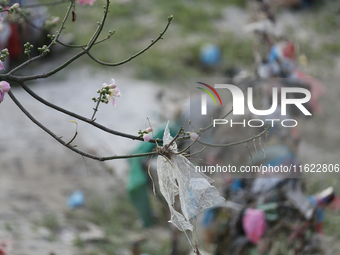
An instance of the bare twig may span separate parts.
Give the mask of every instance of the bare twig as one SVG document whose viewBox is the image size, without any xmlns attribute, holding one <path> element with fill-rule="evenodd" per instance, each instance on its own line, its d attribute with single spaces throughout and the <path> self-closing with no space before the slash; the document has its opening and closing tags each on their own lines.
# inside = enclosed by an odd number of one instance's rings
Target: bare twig
<svg viewBox="0 0 340 255">
<path fill-rule="evenodd" d="M 12 75 L 19 70 L 31 63 L 39 59 L 44 57 L 47 53 L 43 52 L 38 56 L 30 59 L 13 69 L 8 73 L 10 79 L 11 77 L 15 79 L 15 81 L 24 81 L 28 80 L 37 79 L 40 77 L 36 75 L 35 76 L 21 77 L 14 77 L 10 76 Z M 70 4 L 64 18 L 62 23 L 58 31 L 56 36 L 47 47 L 48 48 L 45 50 L 49 50 L 52 46 L 56 40 L 58 40 L 59 37 L 62 31 L 65 27 L 65 24 L 69 15 L 75 0 L 70 0 Z M 52 71 L 51 71 L 49 75 L 44 74 L 39 78 L 46 78 L 50 76 L 58 71 L 63 69 L 64 68 L 70 63 L 81 56 L 86 53 L 81 53 L 83 54 L 77 54 L 78 57 L 74 58 L 74 57 L 67 61 L 58 68 Z"/>
<path fill-rule="evenodd" d="M 183 131 L 183 127 L 181 127 L 178 132 L 172 140 L 173 141 L 169 141 L 171 142 L 166 146 L 170 147 L 172 144 L 173 143 L 176 141 L 179 136 Z"/>
<path fill-rule="evenodd" d="M 208 146 L 204 146 L 201 150 L 197 151 L 197 152 L 186 155 L 187 157 L 191 157 L 195 155 L 199 154 L 204 151 L 207 147 Z"/>
<path fill-rule="evenodd" d="M 236 142 L 225 144 L 213 144 L 200 141 L 196 141 L 199 143 L 207 146 L 214 147 L 227 147 L 244 143 L 246 143 L 254 139 L 262 136 L 266 134 L 267 132 L 271 127 L 270 123 L 269 125 L 268 123 L 267 129 L 266 127 L 263 131 L 256 135 L 250 138 Z"/>
<path fill-rule="evenodd" d="M 71 144 L 75 139 L 77 137 L 78 133 L 78 123 L 75 121 L 70 121 L 76 124 L 76 130 L 74 135 L 72 139 L 67 143 L 65 144 L 67 145 Z"/>
<path fill-rule="evenodd" d="M 204 132 L 212 127 L 213 127 L 213 121 L 210 125 L 205 128 L 199 130 L 200 133 Z M 231 112 L 232 114 L 233 109 L 233 107 L 228 113 L 221 118 L 222 119 L 226 118 Z"/>
<path fill-rule="evenodd" d="M 92 116 L 91 119 L 92 121 L 96 121 L 95 120 L 94 118 L 98 110 L 99 104 L 101 103 L 102 95 L 104 94 L 100 93 L 100 95 L 95 108 L 93 108 L 94 111 Z"/>
<path fill-rule="evenodd" d="M 126 63 L 130 61 L 140 55 L 147 51 L 149 49 L 160 40 L 161 40 L 163 36 L 168 29 L 168 28 L 170 25 L 173 18 L 173 16 L 171 16 L 168 18 L 168 22 L 165 28 L 156 39 L 152 41 L 152 43 L 147 46 L 147 47 L 130 57 L 120 62 L 114 63 L 109 63 L 101 61 L 96 58 L 89 52 L 87 52 L 87 55 L 93 60 L 99 64 L 107 66 L 118 66 Z"/>
<path fill-rule="evenodd" d="M 181 154 L 188 150 L 189 148 L 190 150 L 190 147 L 194 145 L 198 140 L 200 136 L 198 136 L 197 139 L 196 139 L 184 149 L 182 151 L 174 153 L 175 154 Z"/>
<path fill-rule="evenodd" d="M 108 128 L 95 122 L 92 120 L 72 112 L 53 104 L 46 100 L 42 98 L 31 90 L 24 82 L 20 82 L 21 87 L 29 94 L 34 98 L 40 102 L 48 106 L 49 107 L 54 109 L 67 115 L 71 116 L 89 124 L 90 124 L 104 131 L 112 134 L 115 135 L 127 138 L 134 140 L 137 140 L 144 141 L 144 139 L 138 136 L 131 135 L 124 133 L 119 132 Z M 155 139 L 150 139 L 150 141 L 148 142 L 155 143 Z M 160 143 L 163 140 L 159 140 Z"/>
<path fill-rule="evenodd" d="M 107 15 L 109 11 L 110 0 L 106 0 L 106 5 L 105 9 L 104 14 L 101 21 L 100 21 L 97 29 L 94 33 L 89 42 L 86 48 L 85 49 L 87 52 L 92 48 L 94 44 L 97 40 L 104 26 L 107 16 Z"/>
<path fill-rule="evenodd" d="M 42 124 L 31 115 L 21 104 L 16 98 L 13 94 L 12 91 L 7 92 L 13 101 L 24 114 L 34 123 L 51 136 L 60 143 L 78 154 L 84 157 L 85 157 L 100 161 L 104 161 L 116 159 L 124 159 L 128 158 L 139 157 L 148 156 L 156 154 L 155 152 L 143 153 L 137 154 L 108 156 L 109 157 L 99 157 L 82 151 L 77 149 L 69 143 L 67 143 L 64 141 L 45 126 Z"/>
<path fill-rule="evenodd" d="M 46 28 L 40 27 L 31 22 L 27 16 L 20 11 L 20 9 L 16 8 L 15 11 L 17 13 L 22 17 L 27 24 L 37 30 L 45 32 L 48 30 L 44 29 Z"/>
<path fill-rule="evenodd" d="M 88 45 L 85 44 L 81 45 L 72 45 L 61 42 L 58 38 L 58 40 L 56 40 L 56 42 L 65 47 L 72 48 L 80 48 L 78 49 L 84 48 Z M 109 39 L 110 39 L 110 38 L 115 32 L 114 30 L 111 35 L 110 33 L 110 36 L 108 36 L 100 40 L 93 44 L 95 45 L 99 44 Z"/>
</svg>

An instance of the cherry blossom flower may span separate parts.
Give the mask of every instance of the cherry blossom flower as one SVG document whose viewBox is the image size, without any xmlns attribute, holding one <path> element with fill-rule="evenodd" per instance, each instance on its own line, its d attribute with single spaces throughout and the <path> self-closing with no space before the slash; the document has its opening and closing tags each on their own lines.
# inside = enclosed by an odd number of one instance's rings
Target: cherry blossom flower
<svg viewBox="0 0 340 255">
<path fill-rule="evenodd" d="M 197 133 L 193 132 L 190 132 L 190 138 L 192 141 L 196 141 L 198 138 L 199 137 Z"/>
<path fill-rule="evenodd" d="M 114 97 L 120 97 L 121 95 L 120 91 L 117 87 L 115 83 L 115 81 L 112 77 L 111 82 L 112 83 L 108 85 L 105 83 L 104 82 L 103 87 L 107 87 L 109 88 L 107 96 L 108 101 L 112 101 L 114 107 L 115 105 L 116 107 L 116 101 Z"/>
<path fill-rule="evenodd" d="M 149 142 L 151 138 L 149 134 L 144 134 L 143 138 L 145 142 Z"/>
<path fill-rule="evenodd" d="M 93 4 L 96 0 L 77 0 L 77 2 L 81 5 L 88 5 L 92 6 Z"/>
<path fill-rule="evenodd" d="M 9 92 L 10 91 L 10 87 L 9 83 L 5 81 L 1 81 L 0 84 L 0 104 L 3 100 L 5 95 L 5 92 Z"/>
</svg>

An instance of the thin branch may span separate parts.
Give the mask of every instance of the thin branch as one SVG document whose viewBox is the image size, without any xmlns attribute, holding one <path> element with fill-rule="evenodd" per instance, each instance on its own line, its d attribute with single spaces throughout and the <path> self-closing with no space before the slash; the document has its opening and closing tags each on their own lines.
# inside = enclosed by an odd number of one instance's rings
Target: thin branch
<svg viewBox="0 0 340 255">
<path fill-rule="evenodd" d="M 200 141 L 196 141 L 199 143 L 207 146 L 214 147 L 226 147 L 240 144 L 249 142 L 250 141 L 256 138 L 263 136 L 271 127 L 271 126 L 269 123 L 267 128 L 266 128 L 260 133 L 250 138 L 240 141 L 227 144 L 215 144 L 207 143 Z"/>
<path fill-rule="evenodd" d="M 173 16 L 171 16 L 168 18 L 168 22 L 165 28 L 155 40 L 145 48 L 132 56 L 120 62 L 114 63 L 109 63 L 101 61 L 96 58 L 89 52 L 87 52 L 87 54 L 91 59 L 99 64 L 107 66 L 118 66 L 126 63 L 137 57 L 145 52 L 149 49 L 156 43 L 160 40 L 162 39 L 162 37 L 165 33 L 170 25 L 173 18 Z"/>
<path fill-rule="evenodd" d="M 249 148 L 248 142 L 246 143 L 245 144 L 246 147 L 251 160 L 253 166 L 253 158 Z"/>
<path fill-rule="evenodd" d="M 34 92 L 23 82 L 19 82 L 19 83 L 24 90 L 34 98 L 47 106 L 65 114 L 71 116 L 89 124 L 90 124 L 106 132 L 119 136 L 127 138 L 134 140 L 137 140 L 144 141 L 144 139 L 138 136 L 135 136 L 115 131 L 95 122 L 92 120 L 72 112 L 53 104 L 46 100 L 41 97 Z M 150 141 L 148 142 L 155 143 L 155 139 L 150 139 Z M 162 143 L 162 140 L 159 140 L 160 143 Z"/>
<path fill-rule="evenodd" d="M 94 111 L 92 116 L 91 119 L 92 121 L 96 121 L 95 120 L 94 118 L 98 110 L 99 104 L 101 103 L 102 95 L 104 94 L 100 93 L 100 95 L 95 108 L 93 108 Z"/>
<path fill-rule="evenodd" d="M 15 77 L 16 81 L 24 81 L 41 78 L 46 78 L 50 76 L 60 70 L 61 70 L 76 59 L 85 54 L 85 52 L 81 52 L 75 55 L 79 57 L 74 57 L 57 68 L 48 73 L 49 75 L 44 74 L 42 75 L 25 76 L 21 77 Z M 64 26 L 66 22 L 72 8 L 71 8 L 74 3 L 75 0 L 70 0 L 71 2 L 66 13 L 63 21 L 58 31 L 56 36 L 47 47 L 47 49 L 50 49 L 54 43 L 59 37 L 62 31 L 65 27 Z M 30 59 L 13 69 L 8 73 L 10 75 L 15 74 L 14 73 L 31 63 L 39 59 L 44 57 L 47 53 L 42 52 L 40 55 Z"/>
<path fill-rule="evenodd" d="M 155 152 L 143 153 L 137 154 L 108 156 L 109 157 L 99 157 L 82 151 L 75 148 L 75 147 L 64 141 L 59 137 L 42 124 L 33 117 L 21 104 L 16 98 L 13 94 L 12 91 L 7 92 L 13 101 L 24 114 L 34 123 L 42 129 L 60 143 L 66 147 L 79 154 L 85 157 L 100 161 L 104 161 L 116 159 L 130 158 L 135 157 L 139 157 L 148 156 L 156 154 Z"/>
<path fill-rule="evenodd" d="M 204 146 L 202 149 L 194 153 L 188 154 L 187 157 L 191 157 L 195 155 L 199 154 L 204 151 L 207 147 L 208 146 Z"/>
<path fill-rule="evenodd" d="M 199 137 L 199 135 L 195 140 L 184 149 L 182 151 L 174 153 L 175 154 L 181 154 L 188 150 L 188 148 L 189 150 L 191 146 L 192 146 L 198 141 Z"/>
<path fill-rule="evenodd" d="M 75 121 L 70 121 L 73 122 L 76 124 L 76 130 L 74 135 L 72 139 L 67 143 L 65 144 L 67 145 L 71 144 L 75 139 L 77 137 L 78 133 L 78 123 Z"/>
<path fill-rule="evenodd" d="M 202 133 L 206 131 L 212 127 L 213 125 L 213 123 L 210 124 L 210 125 L 205 128 L 200 128 L 198 132 L 199 133 L 197 134 Z M 189 136 L 185 137 L 182 137 L 178 139 L 179 141 L 191 139 L 190 138 Z M 222 117 L 220 118 L 222 119 L 226 118 L 233 110 L 232 108 L 229 112 Z"/>
<path fill-rule="evenodd" d="M 15 12 L 17 13 L 23 18 L 26 23 L 35 29 L 41 31 L 46 32 L 47 30 L 42 27 L 39 27 L 30 21 L 29 18 L 18 9 L 16 7 Z"/>
<path fill-rule="evenodd" d="M 103 17 L 102 18 L 97 29 L 91 38 L 85 50 L 88 52 L 93 46 L 94 44 L 97 40 L 102 31 L 103 28 L 107 17 L 107 15 L 109 11 L 110 0 L 106 0 L 106 5 Z"/>
<path fill-rule="evenodd" d="M 10 74 L 13 73 L 13 70 L 17 71 L 22 68 L 22 67 L 27 65 L 32 62 L 33 62 L 41 57 L 43 55 L 40 55 L 29 60 L 24 63 L 18 67 L 9 72 L 9 75 L 7 75 L 7 79 L 10 80 L 18 82 L 21 82 L 33 80 L 44 78 L 47 78 L 55 74 L 61 70 L 63 69 L 74 61 L 82 56 L 87 53 L 85 51 L 81 51 L 65 62 L 58 67 L 46 73 L 36 75 L 26 76 L 15 76 Z"/>
<path fill-rule="evenodd" d="M 85 48 L 87 45 L 86 44 L 82 45 L 73 45 L 67 44 L 62 42 L 58 39 L 56 42 L 65 47 L 72 48 Z M 110 37 L 116 32 L 114 31 L 111 35 L 104 38 L 99 41 L 98 41 L 95 43 L 93 44 L 95 45 L 99 44 L 109 39 L 110 39 Z"/>
<path fill-rule="evenodd" d="M 153 46 L 157 42 L 159 41 L 167 30 L 173 18 L 173 16 L 168 17 L 168 22 L 165 28 L 161 34 L 157 38 L 157 39 L 144 49 L 124 61 L 112 64 L 107 63 L 100 61 L 96 59 L 91 55 L 89 51 L 96 42 L 92 39 L 97 39 L 100 33 L 102 28 L 103 22 L 105 22 L 107 11 L 106 11 L 99 29 L 97 29 L 95 33 L 91 39 L 89 45 L 84 49 L 62 64 L 56 68 L 46 73 L 36 75 L 26 76 L 14 76 L 13 74 L 17 71 L 31 63 L 41 58 L 47 54 L 43 53 L 36 57 L 32 58 L 10 71 L 6 76 L 7 79 L 13 81 L 20 82 L 39 79 L 43 78 L 47 78 L 53 75 L 63 69 L 77 59 L 83 55 L 86 54 L 92 59 L 96 62 L 103 65 L 114 66 L 121 65 L 130 61 L 143 53 Z M 67 13 L 62 24 L 61 28 L 57 34 L 56 38 L 52 41 L 48 48 L 53 44 L 53 42 L 57 41 L 66 21 L 66 20 L 70 13 L 71 7 L 75 0 L 72 0 L 72 2 L 68 9 Z M 109 0 L 107 0 L 107 8 L 109 4 Z"/>
<path fill-rule="evenodd" d="M 173 141 L 169 141 L 171 142 L 166 146 L 170 147 L 172 144 L 173 143 L 176 141 L 179 136 L 183 131 L 183 127 L 181 127 L 178 132 L 172 140 Z"/>
<path fill-rule="evenodd" d="M 213 121 L 210 125 L 205 128 L 202 129 L 201 128 L 199 132 L 201 133 L 204 132 L 212 127 L 213 127 Z M 222 119 L 226 118 L 231 112 L 232 114 L 233 109 L 233 107 L 228 113 L 221 118 Z"/>
<path fill-rule="evenodd" d="M 87 46 L 88 45 L 72 45 L 61 42 L 58 38 L 58 40 L 56 40 L 56 42 L 65 47 L 72 48 L 76 48 L 81 49 Z"/>
</svg>

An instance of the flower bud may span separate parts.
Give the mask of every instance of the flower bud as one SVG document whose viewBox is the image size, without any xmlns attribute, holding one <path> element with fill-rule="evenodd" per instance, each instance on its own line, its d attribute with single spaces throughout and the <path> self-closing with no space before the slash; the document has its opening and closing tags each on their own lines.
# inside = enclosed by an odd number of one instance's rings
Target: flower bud
<svg viewBox="0 0 340 255">
<path fill-rule="evenodd" d="M 151 138 L 149 134 L 145 134 L 143 137 L 143 138 L 145 142 L 149 142 Z"/>
<path fill-rule="evenodd" d="M 116 87 L 115 81 L 112 77 L 111 79 L 111 84 L 109 85 L 111 89 L 117 88 Z"/>
<path fill-rule="evenodd" d="M 190 138 L 192 141 L 196 141 L 199 137 L 197 133 L 193 132 L 190 132 Z"/>
<path fill-rule="evenodd" d="M 145 128 L 145 132 L 149 133 L 153 131 L 154 130 L 150 127 L 149 126 L 146 130 Z"/>
<path fill-rule="evenodd" d="M 10 84 L 9 83 L 5 81 L 1 81 L 0 84 L 0 89 L 4 91 L 5 92 L 9 92 L 10 90 Z"/>
</svg>

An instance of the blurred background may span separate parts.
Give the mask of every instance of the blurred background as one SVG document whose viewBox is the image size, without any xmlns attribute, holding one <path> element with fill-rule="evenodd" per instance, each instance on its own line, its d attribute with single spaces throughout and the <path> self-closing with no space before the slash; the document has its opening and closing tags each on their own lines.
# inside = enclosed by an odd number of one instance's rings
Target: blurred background
<svg viewBox="0 0 340 255">
<path fill-rule="evenodd" d="M 163 39 L 140 56 L 124 65 L 115 67 L 100 66 L 84 56 L 49 79 L 29 82 L 30 88 L 43 98 L 64 108 L 90 118 L 96 104 L 90 99 L 97 96 L 96 91 L 113 78 L 122 94 L 117 100 L 117 106 L 100 105 L 96 121 L 112 129 L 135 135 L 149 126 L 149 119 L 157 137 L 161 138 L 165 124 L 169 119 L 174 133 L 178 125 L 187 121 L 190 79 L 231 79 L 242 84 L 250 77 L 314 77 L 318 79 L 317 105 L 312 118 L 299 117 L 298 134 L 280 134 L 280 145 L 293 137 L 294 143 L 289 145 L 292 155 L 302 163 L 339 164 L 340 120 L 338 116 L 340 91 L 338 83 L 340 64 L 340 3 L 336 0 L 293 1 L 289 0 L 265 1 L 248 0 L 210 1 L 152 1 L 117 0 L 111 2 L 111 7 L 102 38 L 111 30 L 114 34 L 111 39 L 93 47 L 92 55 L 103 61 L 113 63 L 124 60 L 147 46 L 166 26 L 168 16 L 173 15 L 174 19 Z M 6 95 L 0 107 L 0 254 L 134 254 L 193 254 L 186 236 L 175 230 L 168 221 L 170 216 L 162 194 L 152 195 L 152 184 L 147 173 L 149 167 L 154 175 L 156 157 L 130 161 L 121 159 L 103 163 L 83 158 L 60 145 L 31 122 Z M 328 204 L 335 204 L 339 179 L 321 175 L 316 178 L 303 179 L 301 193 L 305 198 L 313 194 L 322 213 L 312 225 L 322 223 L 323 231 L 304 225 L 303 209 L 295 209 L 287 216 L 281 204 L 295 204 L 287 199 L 270 198 L 265 204 L 276 202 L 277 211 L 273 213 L 277 218 L 267 224 L 267 232 L 260 241 L 250 242 L 244 226 L 232 225 L 231 220 L 240 222 L 240 212 L 225 211 L 205 213 L 195 224 L 197 228 L 192 237 L 203 254 L 340 254 L 338 242 L 340 218 L 339 212 L 330 208 Z M 17 85 L 11 84 L 13 93 L 38 120 L 66 140 L 71 140 L 77 129 L 78 135 L 73 144 L 90 153 L 101 156 L 119 155 L 153 150 L 143 143 L 107 135 L 86 124 L 59 113 L 36 101 Z M 0 49 L 8 48 L 11 56 L 5 63 L 5 73 L 25 60 L 22 45 L 28 41 L 38 48 L 47 42 L 46 35 L 55 31 L 60 23 L 54 17 L 63 18 L 69 3 L 34 8 L 13 20 L 3 16 L 0 25 Z M 76 21 L 68 20 L 60 40 L 65 43 L 79 45 L 87 43 L 101 18 L 105 1 L 97 0 L 92 6 L 75 4 Z M 21 75 L 37 74 L 50 71 L 80 50 L 55 45 L 48 56 L 20 71 Z M 249 208 L 254 206 L 255 198 L 245 198 L 252 190 L 243 184 L 218 176 L 212 176 L 223 195 Z M 223 160 L 234 163 L 249 162 L 249 154 L 244 145 L 229 148 Z M 250 133 L 233 131 L 225 134 L 226 141 L 242 140 L 249 137 Z M 292 226 L 277 233 L 272 230 L 284 218 Z M 301 243 L 278 247 L 274 242 L 289 243 L 301 237 Z M 37 2 L 20 1 L 21 6 L 51 2 L 42 0 Z M 207 153 L 199 159 L 209 162 L 217 162 Z M 225 234 L 231 227 L 240 229 L 236 234 Z M 320 204 L 318 198 L 332 197 L 326 204 Z M 322 195 L 314 195 L 330 187 L 334 188 Z M 37 27 L 45 27 L 41 30 L 27 24 L 26 18 Z M 240 244 L 239 236 L 248 238 Z M 279 236 L 274 240 L 270 240 L 269 235 Z M 313 249 L 306 248 L 312 242 Z"/>
</svg>

